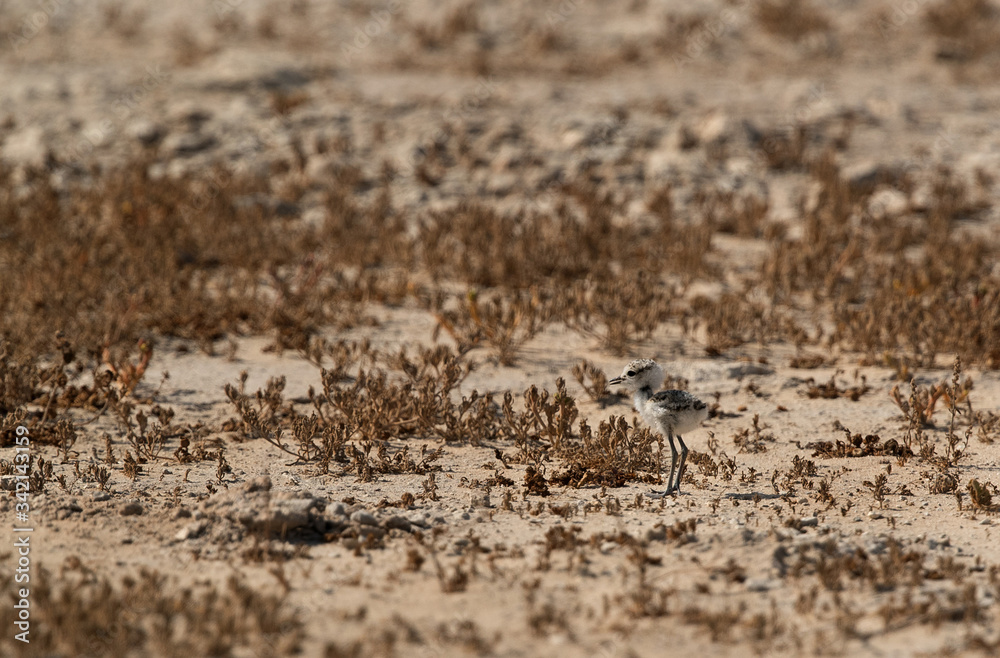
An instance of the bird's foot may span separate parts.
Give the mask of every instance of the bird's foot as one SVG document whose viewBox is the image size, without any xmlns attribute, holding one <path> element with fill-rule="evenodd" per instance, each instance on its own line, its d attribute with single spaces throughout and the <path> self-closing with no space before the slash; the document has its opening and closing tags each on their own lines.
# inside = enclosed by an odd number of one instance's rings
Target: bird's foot
<svg viewBox="0 0 1000 658">
<path fill-rule="evenodd" d="M 656 490 L 651 490 L 649 496 L 652 499 L 661 499 L 672 495 L 677 492 L 677 487 L 670 487 L 661 492 L 657 492 Z"/>
</svg>

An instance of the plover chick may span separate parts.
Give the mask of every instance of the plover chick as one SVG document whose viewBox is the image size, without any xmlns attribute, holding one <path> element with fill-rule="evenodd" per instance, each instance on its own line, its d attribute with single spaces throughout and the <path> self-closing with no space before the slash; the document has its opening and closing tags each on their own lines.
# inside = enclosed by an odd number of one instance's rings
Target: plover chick
<svg viewBox="0 0 1000 658">
<path fill-rule="evenodd" d="M 671 451 L 671 466 L 667 489 L 660 496 L 679 491 L 679 486 L 684 470 L 688 450 L 681 435 L 699 427 L 708 416 L 707 404 L 685 391 L 677 390 L 664 390 L 655 392 L 664 381 L 664 371 L 655 361 L 648 359 L 635 359 L 626 365 L 621 375 L 610 380 L 608 384 L 619 384 L 633 392 L 635 407 L 644 421 L 651 427 L 667 437 Z M 675 435 L 680 445 L 680 459 L 678 468 L 678 453 L 674 441 Z M 678 475 L 674 482 L 675 467 Z"/>
</svg>

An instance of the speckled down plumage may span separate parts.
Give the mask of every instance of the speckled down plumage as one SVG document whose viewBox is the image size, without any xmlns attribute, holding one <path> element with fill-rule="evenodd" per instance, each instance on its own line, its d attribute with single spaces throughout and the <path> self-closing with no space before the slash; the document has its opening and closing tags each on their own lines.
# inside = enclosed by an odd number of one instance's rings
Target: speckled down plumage
<svg viewBox="0 0 1000 658">
<path fill-rule="evenodd" d="M 681 435 L 699 427 L 708 416 L 707 404 L 685 391 L 677 390 L 666 390 L 654 392 L 664 381 L 663 369 L 651 359 L 635 359 L 626 365 L 621 375 L 608 381 L 611 385 L 622 385 L 633 392 L 635 408 L 647 424 L 666 438 L 671 449 L 671 465 L 665 492 L 653 492 L 658 496 L 680 491 L 680 483 L 684 473 L 688 449 Z M 680 446 L 679 453 L 675 444 L 675 437 Z"/>
<path fill-rule="evenodd" d="M 676 435 L 682 435 L 698 427 L 708 416 L 708 409 L 706 404 L 685 391 L 675 390 L 664 390 L 655 394 L 646 401 L 639 410 L 645 421 L 665 434 L 669 431 Z"/>
</svg>

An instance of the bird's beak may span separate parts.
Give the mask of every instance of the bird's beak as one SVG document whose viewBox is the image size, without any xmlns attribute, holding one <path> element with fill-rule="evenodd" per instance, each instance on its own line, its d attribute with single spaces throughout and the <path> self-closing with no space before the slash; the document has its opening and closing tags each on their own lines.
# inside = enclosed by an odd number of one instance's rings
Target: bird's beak
<svg viewBox="0 0 1000 658">
<path fill-rule="evenodd" d="M 623 380 L 622 381 L 622 377 L 618 376 L 619 377 L 615 377 L 608 381 L 608 384 L 613 385 L 621 384 Z"/>
</svg>

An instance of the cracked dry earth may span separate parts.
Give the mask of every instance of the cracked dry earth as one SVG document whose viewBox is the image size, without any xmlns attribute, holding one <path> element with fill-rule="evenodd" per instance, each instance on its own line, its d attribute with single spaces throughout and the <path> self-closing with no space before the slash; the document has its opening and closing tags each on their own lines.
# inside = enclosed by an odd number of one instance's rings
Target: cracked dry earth
<svg viewBox="0 0 1000 658">
<path fill-rule="evenodd" d="M 322 470 L 247 430 L 223 390 L 245 371 L 247 394 L 284 375 L 283 404 L 308 417 L 321 370 L 295 350 L 275 350 L 273 336 L 234 334 L 200 341 L 159 334 L 150 367 L 133 394 L 151 418 L 156 405 L 173 410 L 175 427 L 199 426 L 189 441 L 180 431 L 131 478 L 125 474 L 126 434 L 110 410 L 87 424 L 71 454 L 38 445 L 53 471 L 32 499 L 37 634 L 49 633 L 45 655 L 570 656 L 750 655 L 993 655 L 1000 641 L 1000 552 L 997 548 L 997 427 L 974 422 L 962 404 L 994 416 L 1000 409 L 1000 376 L 992 363 L 966 363 L 960 377 L 975 384 L 962 398 L 955 426 L 944 398 L 924 426 L 914 427 L 892 395 L 952 382 L 951 353 L 909 370 L 843 345 L 799 346 L 747 329 L 745 341 L 712 350 L 696 315 L 676 315 L 615 355 L 586 333 L 553 321 L 517 351 L 514 365 L 498 365 L 484 346 L 464 354 L 476 366 L 451 396 L 491 392 L 498 406 L 507 391 L 520 412 L 531 386 L 554 392 L 561 377 L 579 415 L 594 429 L 613 414 L 639 424 L 627 397 L 591 398 L 572 372 L 583 358 L 612 376 L 631 355 L 657 358 L 672 378 L 713 406 L 712 418 L 685 438 L 692 449 L 682 495 L 655 500 L 656 470 L 635 474 L 620 486 L 556 484 L 564 463 L 554 455 L 529 463 L 509 436 L 466 442 L 414 436 L 385 441 L 386 459 L 411 459 L 401 472 L 366 473 L 347 457 Z M 271 193 L 236 199 L 296 225 L 322 226 L 331 219 L 323 185 L 347 180 L 359 203 L 376 203 L 387 188 L 390 206 L 416 228 L 421 217 L 475 199 L 501 212 L 550 212 L 562 203 L 561 183 L 585 178 L 609 192 L 617 226 L 651 222 L 651 189 L 670 186 L 676 216 L 694 220 L 706 189 L 763 204 L 762 218 L 782 231 L 742 231 L 738 212 L 709 239 L 706 274 L 677 273 L 686 301 L 725 294 L 766 298 L 742 284 L 771 254 L 773 240 L 809 235 L 801 215 L 828 200 L 802 159 L 833 147 L 847 188 L 868 190 L 866 220 L 933 207 L 939 166 L 967 182 L 973 211 L 954 222 L 960 234 L 998 241 L 995 179 L 999 168 L 997 53 L 974 39 L 932 30 L 934 3 L 809 3 L 824 19 L 785 29 L 747 2 L 475 3 L 225 2 L 211 4 L 0 2 L 0 92 L 0 153 L 15 200 L 41 171 L 58 194 L 96 181 L 103 169 L 139 161 L 152 182 L 190 177 L 204 184 L 183 207 L 197 212 L 240 174 L 269 177 Z M 456 344 L 415 295 L 390 304 L 364 299 L 361 324 L 319 331 L 330 340 L 367 340 L 384 352 Z M 838 329 L 825 304 L 800 290 L 789 303 L 791 316 L 829 336 Z M 0 496 L 0 573 L 12 598 L 14 497 Z M 11 639 L 14 616 L 3 599 L 3 655 L 44 655 Z M 482 285 L 415 271 L 407 283 L 466 291 Z M 957 3 L 984 12 L 976 24 L 993 25 L 997 8 L 990 3 Z M 86 468 L 104 463 L 111 475 L 103 488 Z M 66 415 L 84 424 L 95 410 L 70 409 Z M 359 365 L 352 363 L 341 383 L 356 382 Z M 182 443 L 197 459 L 178 459 Z M 38 419 L 45 405 L 24 405 Z"/>
</svg>

